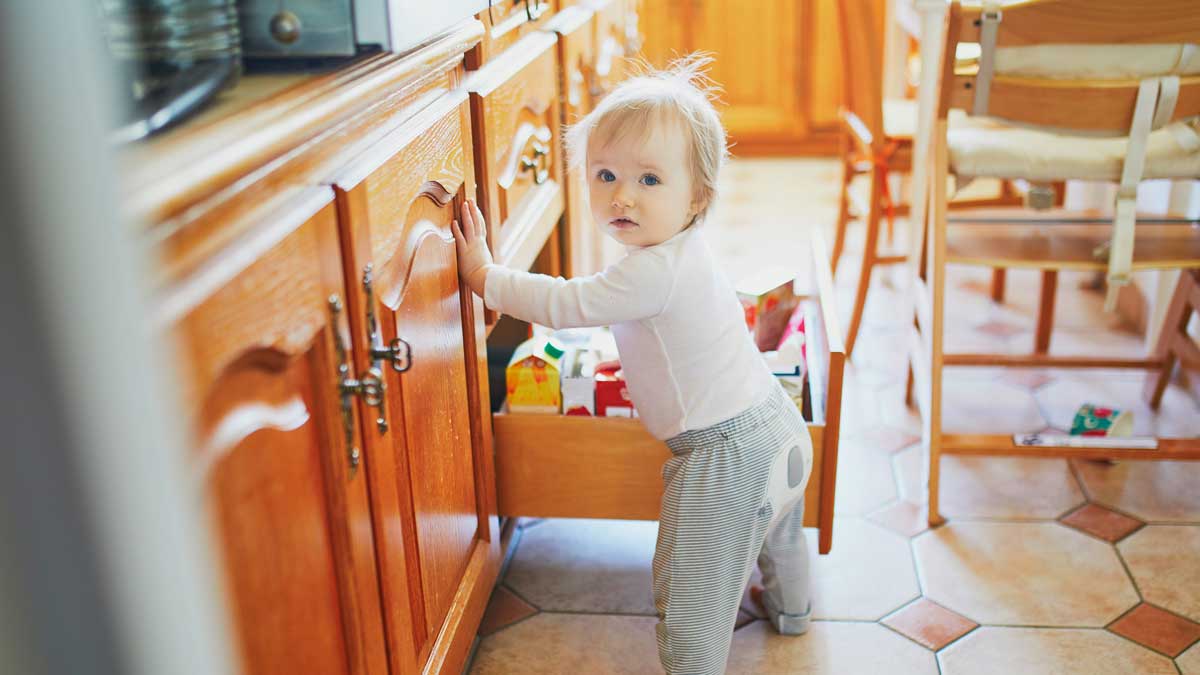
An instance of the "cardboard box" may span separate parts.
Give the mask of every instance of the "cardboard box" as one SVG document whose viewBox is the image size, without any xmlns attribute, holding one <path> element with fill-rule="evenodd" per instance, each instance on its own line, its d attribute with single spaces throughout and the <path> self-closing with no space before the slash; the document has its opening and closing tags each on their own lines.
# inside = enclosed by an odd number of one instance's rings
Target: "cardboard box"
<svg viewBox="0 0 1200 675">
<path fill-rule="evenodd" d="M 561 377 L 562 408 L 565 415 L 574 415 L 595 416 L 596 387 L 595 369 L 599 359 L 598 352 L 585 348 L 571 348 L 563 358 Z"/>
<path fill-rule="evenodd" d="M 596 387 L 595 394 L 595 415 L 602 417 L 637 417 L 622 371 L 616 366 L 596 371 L 595 378 Z"/>
<path fill-rule="evenodd" d="M 506 369 L 507 403 L 509 412 L 524 413 L 558 414 L 561 410 L 561 394 L 560 383 L 561 359 L 565 350 L 553 340 L 545 336 L 534 336 L 517 347 Z"/>
<path fill-rule="evenodd" d="M 800 299 L 793 290 L 794 275 L 785 268 L 773 267 L 758 272 L 740 281 L 736 286 L 736 291 L 743 308 L 747 325 L 759 350 L 764 351 L 775 349 L 779 343 L 780 337 Z"/>
</svg>

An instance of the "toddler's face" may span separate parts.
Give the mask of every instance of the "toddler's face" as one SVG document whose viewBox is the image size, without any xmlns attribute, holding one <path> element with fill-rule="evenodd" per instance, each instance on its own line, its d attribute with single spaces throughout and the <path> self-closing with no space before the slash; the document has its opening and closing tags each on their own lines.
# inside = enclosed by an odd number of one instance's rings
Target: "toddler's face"
<svg viewBox="0 0 1200 675">
<path fill-rule="evenodd" d="M 604 231 L 622 244 L 645 247 L 661 243 L 682 231 L 698 212 L 688 156 L 688 140 L 678 124 L 656 123 L 646 135 L 633 133 L 614 140 L 592 137 L 587 147 L 587 165 L 590 206 L 594 219 Z"/>
</svg>

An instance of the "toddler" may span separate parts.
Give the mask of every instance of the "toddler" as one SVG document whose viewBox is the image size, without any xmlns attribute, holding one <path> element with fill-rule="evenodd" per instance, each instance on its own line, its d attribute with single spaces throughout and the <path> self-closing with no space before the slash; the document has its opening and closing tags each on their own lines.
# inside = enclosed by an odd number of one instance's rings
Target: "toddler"
<svg viewBox="0 0 1200 675">
<path fill-rule="evenodd" d="M 585 167 L 591 213 L 599 227 L 627 248 L 625 257 L 598 274 L 568 280 L 518 271 L 494 264 L 486 244 L 484 219 L 474 203 L 464 204 L 461 224 L 454 222 L 461 277 L 491 308 L 516 318 L 557 328 L 611 325 L 632 400 L 645 427 L 672 450 L 662 472 L 665 485 L 652 572 L 659 657 L 666 673 L 696 675 L 724 673 L 740 601 L 756 558 L 765 581 L 760 600 L 777 632 L 796 635 L 807 631 L 810 614 L 808 560 L 802 525 L 804 489 L 813 465 L 811 441 L 800 413 L 768 369 L 745 324 L 741 306 L 705 242 L 702 224 L 716 197 L 718 176 L 727 154 L 724 130 L 708 96 L 709 81 L 702 71 L 712 59 L 695 55 L 621 83 L 567 134 L 570 160 Z"/>
</svg>

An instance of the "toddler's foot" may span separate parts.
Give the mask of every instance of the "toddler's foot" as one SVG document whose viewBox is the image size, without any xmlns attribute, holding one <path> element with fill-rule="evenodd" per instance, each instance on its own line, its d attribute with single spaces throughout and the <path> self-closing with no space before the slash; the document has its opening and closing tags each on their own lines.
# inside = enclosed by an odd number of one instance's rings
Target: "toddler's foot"
<svg viewBox="0 0 1200 675">
<path fill-rule="evenodd" d="M 789 615 L 773 612 L 767 607 L 763 587 L 756 585 L 750 585 L 750 598 L 762 616 L 766 617 L 768 621 L 780 635 L 803 635 L 808 631 L 811 617 L 811 603 L 805 615 Z"/>
</svg>

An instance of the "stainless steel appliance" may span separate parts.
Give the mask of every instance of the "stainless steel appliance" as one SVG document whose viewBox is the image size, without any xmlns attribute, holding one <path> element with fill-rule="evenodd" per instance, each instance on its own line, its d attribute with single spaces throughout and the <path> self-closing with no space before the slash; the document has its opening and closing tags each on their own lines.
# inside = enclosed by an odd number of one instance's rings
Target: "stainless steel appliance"
<svg viewBox="0 0 1200 675">
<path fill-rule="evenodd" d="M 244 55 L 252 59 L 304 59 L 353 56 L 359 53 L 379 49 L 398 53 L 413 47 L 455 24 L 488 8 L 489 0 L 238 0 Z M 497 5 L 511 0 L 492 0 Z"/>
<path fill-rule="evenodd" d="M 112 140 L 122 142 L 138 140 L 174 124 L 201 107 L 222 89 L 235 85 L 241 72 L 239 35 L 234 0 L 98 0 L 97 4 L 108 49 L 125 82 L 126 118 L 113 133 Z"/>
</svg>

